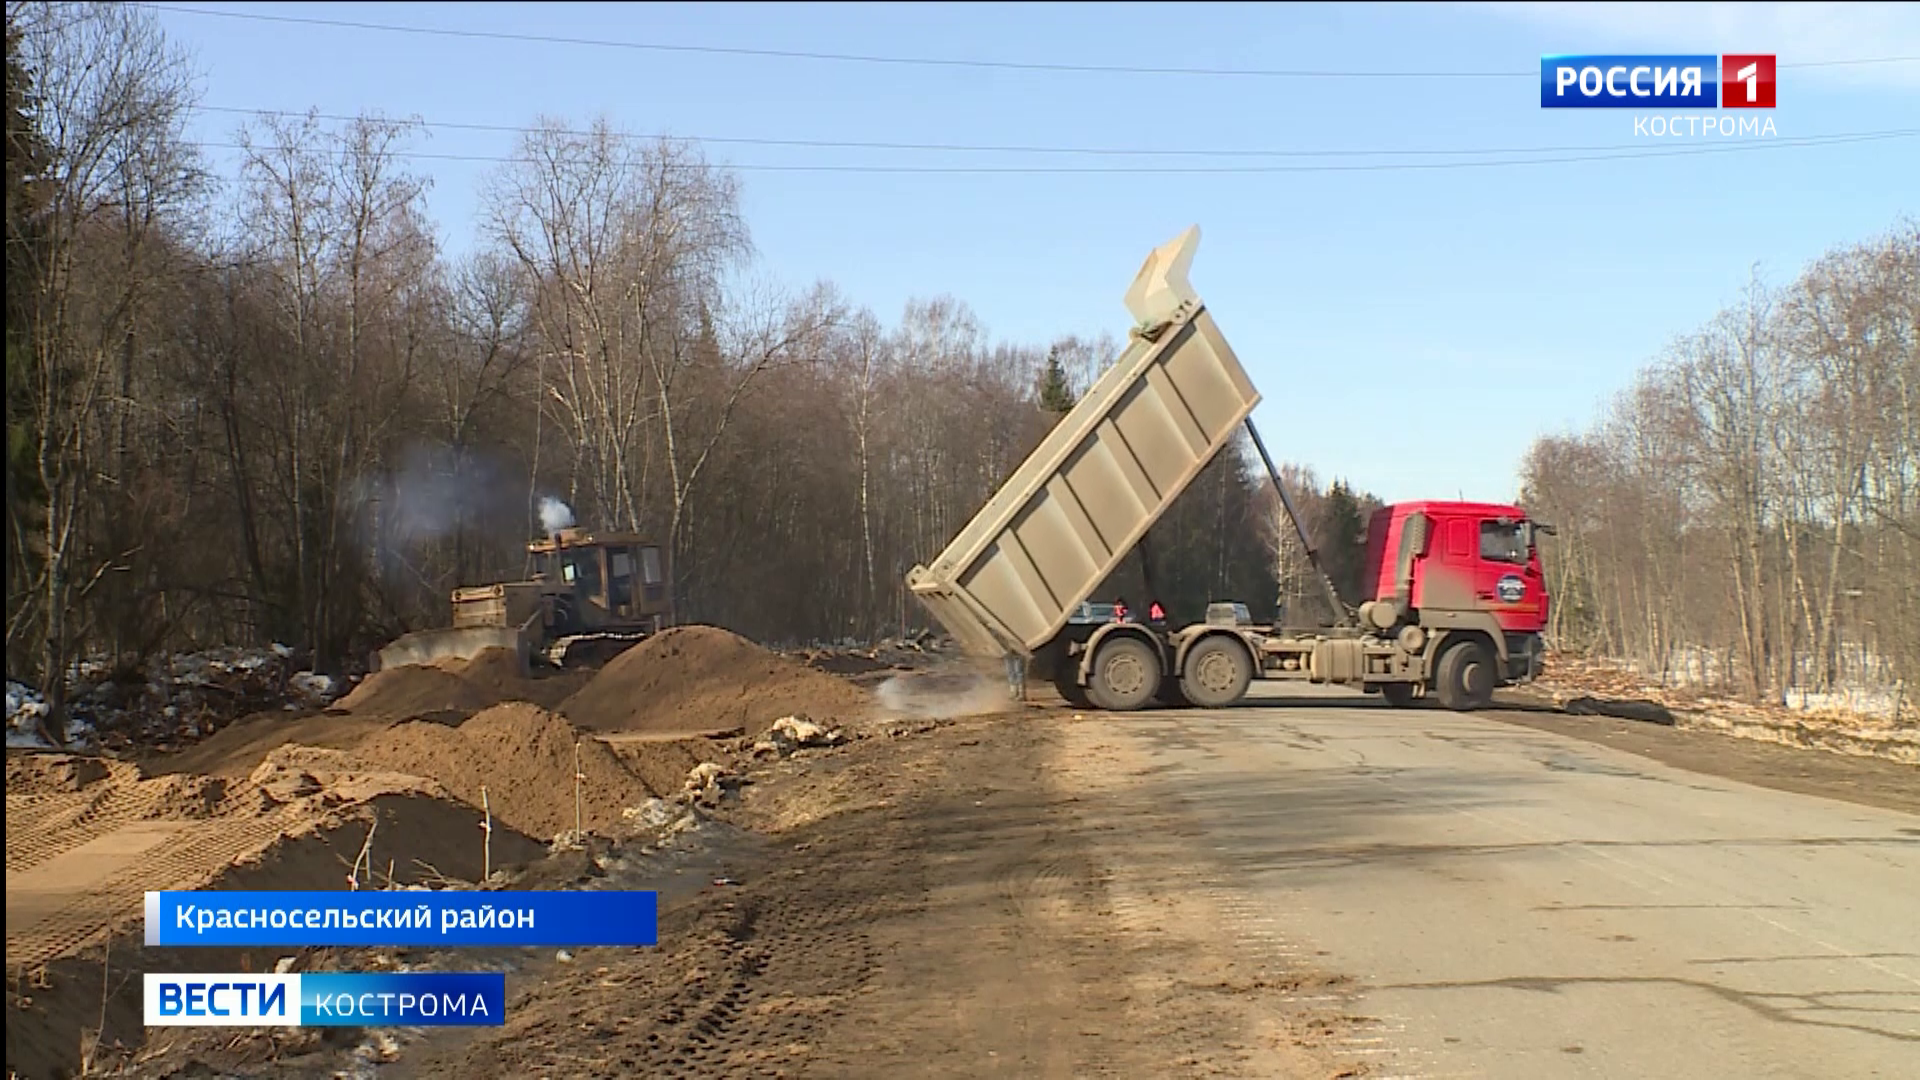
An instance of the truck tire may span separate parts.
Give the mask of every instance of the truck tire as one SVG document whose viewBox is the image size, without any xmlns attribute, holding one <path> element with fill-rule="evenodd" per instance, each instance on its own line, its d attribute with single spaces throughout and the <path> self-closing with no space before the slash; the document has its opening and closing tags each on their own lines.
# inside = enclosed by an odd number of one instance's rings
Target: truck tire
<svg viewBox="0 0 1920 1080">
<path fill-rule="evenodd" d="M 1472 638 L 1452 644 L 1441 656 L 1437 669 L 1435 687 L 1440 704 L 1449 711 L 1468 712 L 1483 708 L 1491 702 L 1494 679 L 1493 659 L 1485 646 Z"/>
<path fill-rule="evenodd" d="M 1102 710 L 1120 712 L 1137 710 L 1155 697 L 1162 679 L 1160 660 L 1154 649 L 1136 637 L 1124 636 L 1110 639 L 1099 647 L 1095 655 L 1086 692 L 1093 705 Z"/>
<path fill-rule="evenodd" d="M 1414 686 L 1410 683 L 1386 683 L 1378 685 L 1379 691 L 1389 706 L 1396 708 L 1409 708 L 1415 703 Z"/>
<path fill-rule="evenodd" d="M 1084 709 L 1091 707 L 1091 703 L 1087 693 L 1087 688 L 1078 683 L 1073 667 L 1063 661 L 1057 668 L 1052 681 L 1056 690 L 1064 701 L 1073 708 Z"/>
<path fill-rule="evenodd" d="M 1245 648 L 1236 641 L 1223 637 L 1209 637 L 1195 644 L 1185 659 L 1183 673 L 1179 681 L 1183 694 L 1192 705 L 1202 708 L 1222 708 L 1239 701 L 1245 694 L 1252 680 L 1252 665 Z"/>
</svg>

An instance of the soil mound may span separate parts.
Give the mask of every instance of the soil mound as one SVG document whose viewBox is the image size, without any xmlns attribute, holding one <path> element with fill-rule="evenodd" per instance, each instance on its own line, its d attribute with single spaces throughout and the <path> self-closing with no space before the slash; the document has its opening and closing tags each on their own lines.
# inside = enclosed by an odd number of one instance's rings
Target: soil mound
<svg viewBox="0 0 1920 1080">
<path fill-rule="evenodd" d="M 257 714 L 227 726 L 205 740 L 183 750 L 154 756 L 147 764 L 154 772 L 197 773 L 225 776 L 246 776 L 274 749 L 288 744 L 349 751 L 397 722 L 419 719 L 448 723 L 463 721 L 478 711 L 507 701 L 524 701 L 550 708 L 585 684 L 590 673 L 566 672 L 539 678 L 523 677 L 511 651 L 491 648 L 468 660 L 450 659 L 431 665 L 401 667 L 373 674 L 333 707 L 318 715 L 290 716 L 282 711 Z"/>
<path fill-rule="evenodd" d="M 6 762 L 6 796 L 17 797 L 76 792 L 97 781 L 108 779 L 111 773 L 109 760 L 61 753 L 9 753 Z"/>
<path fill-rule="evenodd" d="M 245 777 L 272 751 L 289 744 L 327 749 L 349 749 L 396 722 L 394 717 L 375 714 L 336 714 L 330 712 L 294 718 L 284 713 L 262 713 L 227 726 L 200 743 L 175 752 L 156 755 L 143 763 L 154 773 L 202 774 L 225 777 Z"/>
<path fill-rule="evenodd" d="M 739 727 L 757 735 L 782 716 L 801 712 L 817 719 L 849 719 L 864 713 L 873 701 L 867 692 L 845 681 L 768 650 L 722 628 L 684 625 L 656 635 L 618 655 L 578 692 L 561 703 L 560 710 L 578 726 L 602 732 L 687 733 Z"/>
<path fill-rule="evenodd" d="M 550 838 L 574 829 L 574 745 L 578 733 L 563 717 L 530 704 L 510 701 L 478 713 L 458 728 L 423 722 L 403 723 L 369 738 L 352 755 L 367 766 L 431 778 L 463 802 L 479 808 L 483 786 L 495 820 L 535 837 Z M 587 737 L 580 745 L 582 819 L 586 829 L 603 829 L 620 823 L 622 811 L 660 793 L 624 764 L 604 742 Z"/>
<path fill-rule="evenodd" d="M 455 672 L 432 666 L 408 665 L 374 673 L 336 704 L 337 708 L 359 715 L 382 715 L 403 718 L 438 712 L 461 711 L 470 713 L 491 706 L 496 701 L 486 691 Z"/>
<path fill-rule="evenodd" d="M 31 794 L 8 790 L 6 802 L 6 958 L 10 969 L 36 966 L 83 950 L 103 929 L 124 924 L 136 913 L 142 891 L 218 888 L 337 889 L 376 819 L 380 822 L 371 855 L 383 885 L 389 872 L 402 884 L 424 879 L 418 860 L 445 874 L 477 881 L 480 866 L 479 813 L 416 776 L 370 770 L 342 752 L 281 746 L 252 775 L 231 780 L 174 774 L 146 778 L 131 764 L 108 761 L 104 777 L 82 763 L 42 762 L 13 770 Z M 491 852 L 496 866 L 538 856 L 543 845 L 498 821 Z"/>
<path fill-rule="evenodd" d="M 440 668 L 457 675 L 486 696 L 491 704 L 513 701 L 529 702 L 550 709 L 583 686 L 592 673 L 581 671 L 565 671 L 533 678 L 523 675 L 513 652 L 503 649 L 486 649 L 469 660 L 450 659 L 439 664 Z"/>
</svg>

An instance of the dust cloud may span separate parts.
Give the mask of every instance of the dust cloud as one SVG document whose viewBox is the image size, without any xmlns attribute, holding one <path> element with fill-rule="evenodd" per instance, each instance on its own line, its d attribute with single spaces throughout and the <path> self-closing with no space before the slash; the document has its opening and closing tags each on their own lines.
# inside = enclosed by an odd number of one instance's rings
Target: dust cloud
<svg viewBox="0 0 1920 1080">
<path fill-rule="evenodd" d="M 1004 674 L 989 675 L 979 672 L 960 671 L 956 672 L 908 672 L 889 678 L 874 689 L 875 696 L 884 709 L 900 714 L 928 718 L 951 718 L 990 714 L 1008 709 L 1013 704 Z"/>
</svg>

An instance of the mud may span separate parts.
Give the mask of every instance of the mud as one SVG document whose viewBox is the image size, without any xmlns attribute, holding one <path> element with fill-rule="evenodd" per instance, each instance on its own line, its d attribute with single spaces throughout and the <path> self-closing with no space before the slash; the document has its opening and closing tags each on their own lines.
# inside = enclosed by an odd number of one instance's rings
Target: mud
<svg viewBox="0 0 1920 1080">
<path fill-rule="evenodd" d="M 602 669 L 587 685 L 560 705 L 560 711 L 578 726 L 597 732 L 648 733 L 693 733 L 735 728 L 757 735 L 782 716 L 800 713 L 823 722 L 859 719 L 872 708 L 872 695 L 842 679 L 813 669 L 799 661 L 770 651 L 726 630 L 707 626 L 683 626 L 659 634 L 622 653 Z"/>
</svg>

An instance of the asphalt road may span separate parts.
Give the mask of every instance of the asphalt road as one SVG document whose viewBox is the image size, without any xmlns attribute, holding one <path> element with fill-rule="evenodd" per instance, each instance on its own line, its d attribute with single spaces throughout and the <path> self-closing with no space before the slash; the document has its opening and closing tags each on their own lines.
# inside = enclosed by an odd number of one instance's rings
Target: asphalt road
<svg viewBox="0 0 1920 1080">
<path fill-rule="evenodd" d="M 1375 1077 L 1920 1077 L 1920 817 L 1717 779 L 1588 742 L 1472 715 L 1376 707 L 1379 699 L 1280 688 L 1288 700 L 1217 712 L 1152 712 L 1099 720 L 1149 761 L 1150 798 L 1179 818 L 1193 859 L 1240 895 L 1243 917 L 1220 929 L 1250 952 L 1300 957 L 1358 980 L 1347 1008 L 1374 1021 L 1338 1051 Z"/>
</svg>

